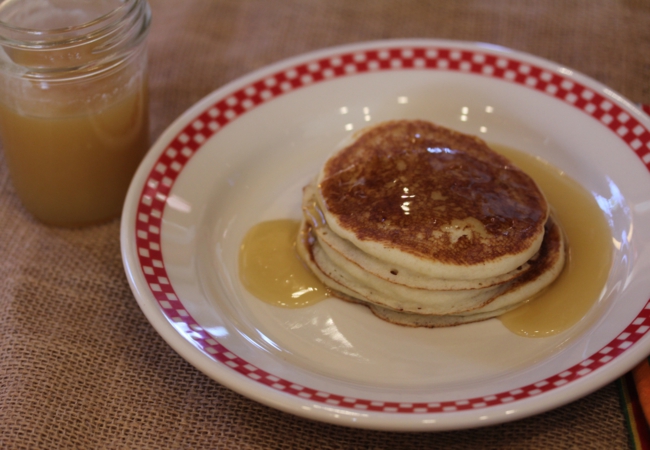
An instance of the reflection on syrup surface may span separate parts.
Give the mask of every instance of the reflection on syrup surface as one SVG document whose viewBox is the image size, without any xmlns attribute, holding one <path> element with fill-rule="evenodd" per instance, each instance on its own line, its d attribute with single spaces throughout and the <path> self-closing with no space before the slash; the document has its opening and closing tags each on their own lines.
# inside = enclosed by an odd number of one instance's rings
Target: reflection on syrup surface
<svg viewBox="0 0 650 450">
<path fill-rule="evenodd" d="M 239 275 L 243 285 L 249 292 L 265 302 L 278 306 L 287 307 L 301 307 L 310 305 L 323 299 L 328 295 L 325 286 L 304 265 L 295 248 L 296 239 L 298 235 L 299 225 L 298 221 L 290 220 L 273 220 L 259 223 L 248 231 L 240 247 L 239 258 Z"/>
<path fill-rule="evenodd" d="M 612 245 L 611 234 L 604 215 L 593 196 L 581 186 L 558 169 L 543 161 L 534 157 L 503 146 L 491 145 L 493 149 L 503 154 L 536 181 L 544 193 L 568 239 L 568 253 L 565 268 L 558 278 L 551 286 L 524 305 L 500 317 L 501 322 L 513 333 L 528 337 L 542 337 L 557 334 L 568 329 L 580 321 L 598 300 L 607 280 L 612 260 Z M 240 277 L 244 286 L 254 295 L 265 302 L 284 307 L 300 307 L 315 303 L 327 297 L 327 290 L 303 264 L 294 249 L 299 226 L 298 221 L 286 220 L 276 220 L 258 224 L 249 231 L 241 245 L 239 264 Z M 323 217 L 316 209 L 312 214 L 316 223 Z"/>
</svg>

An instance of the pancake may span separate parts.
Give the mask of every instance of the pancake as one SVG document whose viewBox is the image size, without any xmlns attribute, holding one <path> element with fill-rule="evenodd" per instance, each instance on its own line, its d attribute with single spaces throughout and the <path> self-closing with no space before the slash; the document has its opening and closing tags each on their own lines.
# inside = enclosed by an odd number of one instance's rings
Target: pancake
<svg viewBox="0 0 650 450">
<path fill-rule="evenodd" d="M 539 251 L 528 263 L 530 268 L 517 277 L 505 283 L 487 288 L 470 290 L 455 290 L 440 291 L 410 288 L 405 286 L 398 287 L 378 284 L 371 285 L 365 281 L 363 271 L 347 272 L 330 260 L 320 247 L 311 224 L 304 220 L 301 227 L 301 235 L 297 242 L 298 252 L 315 275 L 327 286 L 344 299 L 369 306 L 373 313 L 383 319 L 400 325 L 434 327 L 454 325 L 488 319 L 499 315 L 521 304 L 540 292 L 555 280 L 563 268 L 565 261 L 565 245 L 561 228 L 551 219 L 547 220 L 545 236 Z"/>
<path fill-rule="evenodd" d="M 482 289 L 502 284 L 522 274 L 531 267 L 527 262 L 508 273 L 488 278 L 480 278 L 465 280 L 446 279 L 429 277 L 393 263 L 388 263 L 366 253 L 351 243 L 332 232 L 325 221 L 322 213 L 315 200 L 316 186 L 312 183 L 304 188 L 303 201 L 303 208 L 309 221 L 312 225 L 312 230 L 321 248 L 336 264 L 342 267 L 348 272 L 357 266 L 368 274 L 369 278 L 377 277 L 388 282 L 411 287 L 432 290 L 457 290 Z"/>
<path fill-rule="evenodd" d="M 343 144 L 324 165 L 316 180 L 316 200 L 330 229 L 337 235 L 353 244 L 366 254 L 433 278 L 467 280 L 495 277 L 515 270 L 531 258 L 540 247 L 549 210 L 546 200 L 534 181 L 505 158 L 492 150 L 480 139 L 423 121 L 402 120 L 383 123 L 365 130 Z"/>
<path fill-rule="evenodd" d="M 532 269 L 520 278 L 510 283 L 506 290 L 481 307 L 465 313 L 442 315 L 427 315 L 401 312 L 375 304 L 370 303 L 366 304 L 377 317 L 395 324 L 414 327 L 435 327 L 452 326 L 485 320 L 499 316 L 525 303 L 541 292 L 553 282 L 560 274 L 565 264 L 566 252 L 563 233 L 558 225 L 549 220 L 551 226 L 548 236 L 544 240 L 542 247 L 535 261 L 531 262 Z"/>
<path fill-rule="evenodd" d="M 425 327 L 449 326 L 489 319 L 517 307 L 544 289 L 557 278 L 565 263 L 565 244 L 563 232 L 550 214 L 550 208 L 543 194 L 532 179 L 504 157 L 493 151 L 480 139 L 420 120 L 402 120 L 383 123 L 359 132 L 339 146 L 313 181 L 303 189 L 303 218 L 296 246 L 300 255 L 312 272 L 339 298 L 367 306 L 379 318 L 399 325 Z"/>
</svg>

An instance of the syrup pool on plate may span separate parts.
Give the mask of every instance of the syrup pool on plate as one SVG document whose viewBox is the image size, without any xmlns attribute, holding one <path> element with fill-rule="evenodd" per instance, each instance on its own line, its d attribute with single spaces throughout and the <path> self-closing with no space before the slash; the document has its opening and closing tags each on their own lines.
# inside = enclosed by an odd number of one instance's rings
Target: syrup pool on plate
<svg viewBox="0 0 650 450">
<path fill-rule="evenodd" d="M 502 323 L 510 330 L 519 335 L 534 337 L 550 336 L 566 330 L 576 324 L 599 299 L 608 277 L 612 261 L 612 243 L 611 234 L 603 212 L 594 198 L 585 188 L 558 169 L 538 158 L 503 146 L 491 145 L 493 149 L 508 157 L 511 161 L 535 180 L 544 193 L 567 237 L 568 245 L 567 259 L 563 271 L 551 286 L 527 303 L 499 317 Z"/>
<path fill-rule="evenodd" d="M 239 267 L 239 272 L 242 283 L 249 292 L 265 302 L 278 306 L 287 307 L 303 307 L 319 302 L 328 296 L 328 292 L 324 285 L 318 280 L 304 264 L 300 258 L 295 248 L 295 244 L 299 229 L 299 221 L 281 219 L 259 223 L 249 230 L 240 246 Z"/>
<path fill-rule="evenodd" d="M 507 157 L 516 165 L 534 179 L 543 191 L 567 237 L 568 251 L 564 269 L 552 285 L 523 305 L 499 317 L 504 326 L 517 335 L 529 337 L 542 337 L 557 334 L 570 328 L 581 320 L 588 311 L 599 299 L 608 277 L 612 259 L 612 242 L 608 224 L 597 202 L 589 192 L 561 171 L 541 159 L 501 145 L 490 145 L 493 149 Z M 295 250 L 295 241 L 298 234 L 299 222 L 290 220 L 277 220 L 257 224 L 246 235 L 240 249 L 239 277 L 246 289 L 261 300 L 278 306 L 291 307 L 307 306 L 325 298 L 327 290 L 301 262 Z"/>
</svg>

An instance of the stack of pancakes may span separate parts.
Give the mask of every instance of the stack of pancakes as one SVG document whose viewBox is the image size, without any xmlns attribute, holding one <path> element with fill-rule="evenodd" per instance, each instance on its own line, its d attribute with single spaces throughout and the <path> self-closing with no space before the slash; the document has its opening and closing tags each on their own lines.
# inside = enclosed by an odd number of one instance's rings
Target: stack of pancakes
<svg viewBox="0 0 650 450">
<path fill-rule="evenodd" d="M 297 245 L 299 253 L 311 270 L 336 296 L 366 305 L 380 318 L 402 325 L 431 327 L 456 325 L 495 317 L 521 304 L 545 288 L 559 275 L 565 260 L 563 233 L 551 217 L 548 203 L 535 182 L 507 159 L 493 151 L 480 139 L 423 121 L 402 120 L 383 123 L 359 132 L 343 144 L 329 159 L 313 182 L 303 189 L 303 219 Z"/>
</svg>

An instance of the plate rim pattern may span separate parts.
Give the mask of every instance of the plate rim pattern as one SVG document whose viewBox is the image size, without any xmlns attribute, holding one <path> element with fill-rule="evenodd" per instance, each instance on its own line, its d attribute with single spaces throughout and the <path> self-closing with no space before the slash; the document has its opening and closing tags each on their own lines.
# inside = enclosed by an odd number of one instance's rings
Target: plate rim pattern
<svg viewBox="0 0 650 450">
<path fill-rule="evenodd" d="M 629 147 L 650 172 L 650 131 L 636 117 L 595 89 L 585 86 L 560 69 L 554 71 L 536 64 L 517 59 L 519 52 L 504 53 L 487 47 L 465 48 L 452 42 L 400 44 L 378 41 L 353 51 L 344 47 L 331 49 L 329 53 L 301 62 L 287 62 L 287 66 L 269 75 L 261 77 L 221 97 L 197 114 L 168 142 L 148 173 L 140 194 L 135 214 L 134 241 L 141 273 L 160 310 L 176 331 L 212 360 L 266 387 L 311 401 L 354 410 L 404 414 L 441 413 L 487 408 L 537 396 L 576 381 L 606 365 L 627 351 L 650 331 L 650 299 L 630 324 L 610 342 L 598 351 L 562 372 L 530 384 L 490 395 L 439 402 L 423 402 L 407 403 L 348 397 L 311 388 L 276 376 L 259 368 L 232 352 L 206 331 L 189 313 L 177 295 L 166 271 L 161 246 L 161 229 L 166 201 L 177 178 L 191 159 L 211 137 L 233 121 L 260 105 L 304 87 L 338 78 L 374 72 L 405 70 L 451 71 L 498 79 L 536 90 L 578 109 L 604 125 Z"/>
</svg>

